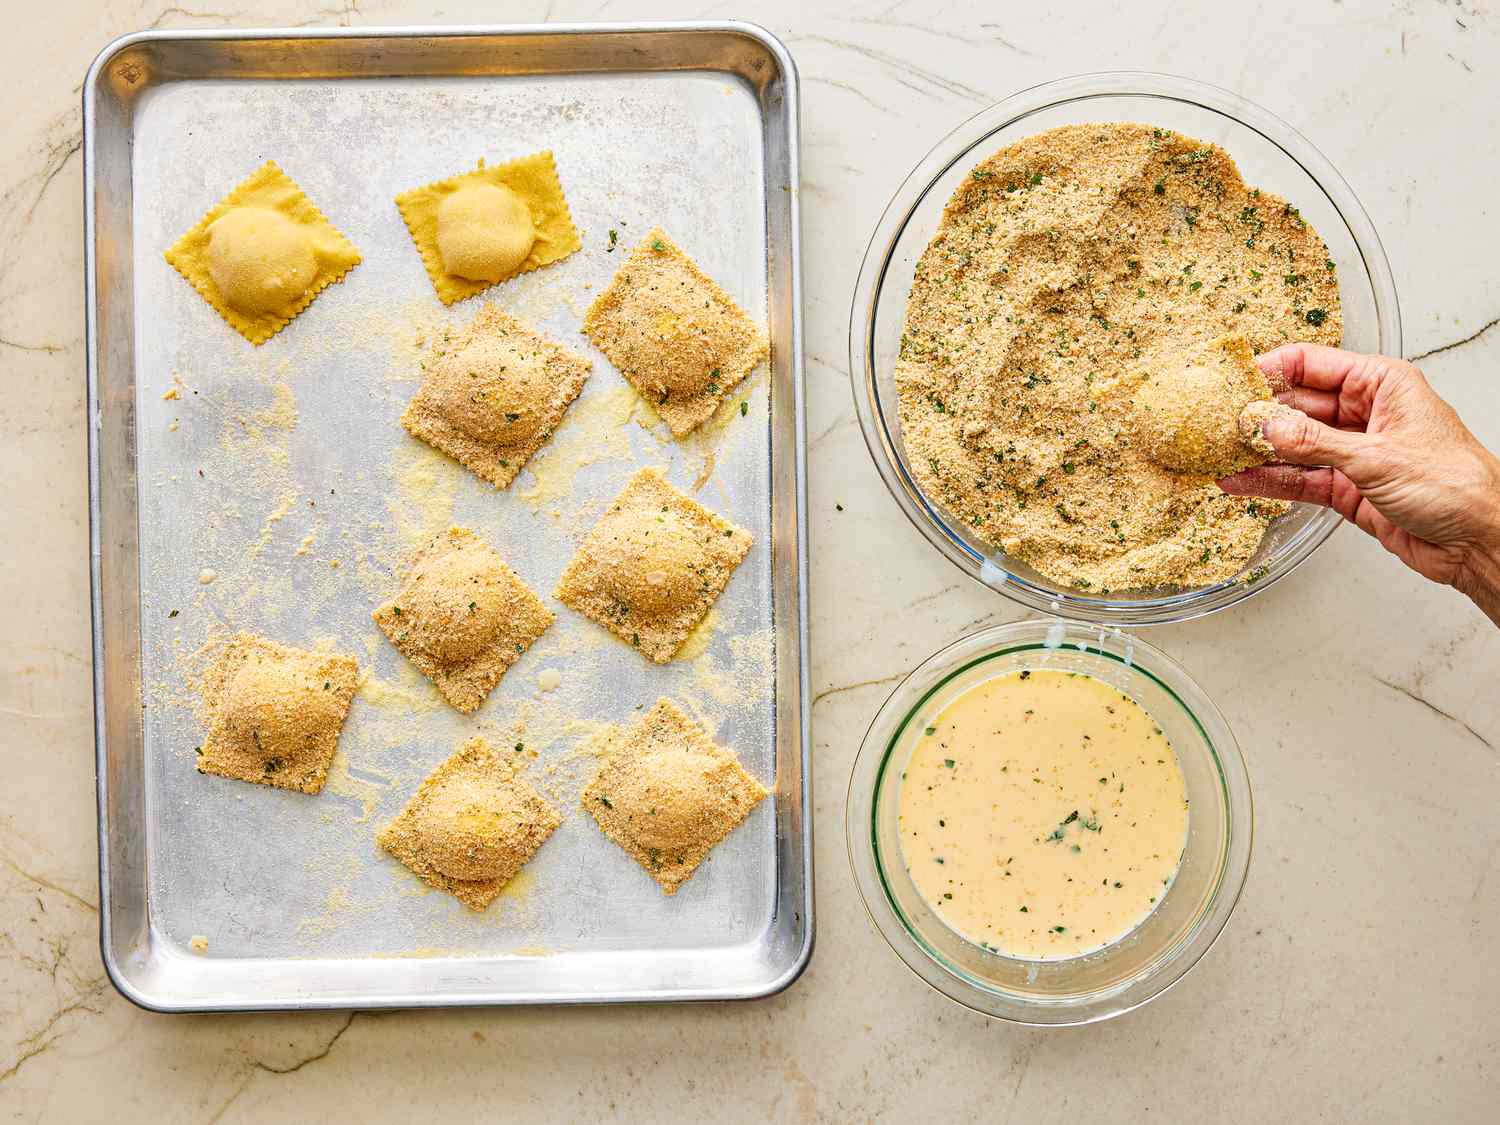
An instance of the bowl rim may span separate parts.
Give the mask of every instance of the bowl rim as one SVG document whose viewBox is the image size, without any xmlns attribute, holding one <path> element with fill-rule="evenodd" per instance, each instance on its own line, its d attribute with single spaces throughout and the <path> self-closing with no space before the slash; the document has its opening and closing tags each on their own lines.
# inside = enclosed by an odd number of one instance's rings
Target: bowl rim
<svg viewBox="0 0 1500 1125">
<path fill-rule="evenodd" d="M 856 886 L 870 922 L 909 970 L 940 994 L 971 1011 L 1019 1025 L 1039 1027 L 1079 1026 L 1118 1017 L 1145 1004 L 1174 987 L 1218 942 L 1244 891 L 1254 846 L 1254 793 L 1240 746 L 1222 712 L 1180 663 L 1133 633 L 1055 618 L 1031 618 L 972 631 L 942 646 L 901 680 L 878 708 L 856 753 L 845 801 L 846 848 Z M 1046 1000 L 988 987 L 935 952 L 893 900 L 873 827 L 882 785 L 899 735 L 931 696 L 956 675 L 1001 655 L 1038 650 L 1073 650 L 1133 667 L 1154 681 L 1178 703 L 1202 735 L 1204 749 L 1212 759 L 1225 800 L 1226 830 L 1218 879 L 1199 917 L 1152 962 L 1129 979 L 1081 998 Z M 952 660 L 959 649 L 970 650 Z"/>
<path fill-rule="evenodd" d="M 1101 71 L 1061 78 L 1028 87 L 967 118 L 937 142 L 902 182 L 881 215 L 863 255 L 851 305 L 849 328 L 849 370 L 855 409 L 868 451 L 889 492 L 912 525 L 950 561 L 974 580 L 1031 609 L 1075 621 L 1116 625 L 1145 625 L 1185 621 L 1223 609 L 1270 587 L 1300 566 L 1344 521 L 1325 508 L 1283 546 L 1279 568 L 1249 579 L 1240 576 L 1212 585 L 1160 596 L 1121 600 L 1048 588 L 1010 571 L 1001 552 L 981 557 L 949 529 L 950 519 L 923 493 L 898 456 L 876 392 L 873 337 L 880 294 L 897 243 L 913 213 L 942 176 L 995 133 L 1044 110 L 1069 103 L 1114 97 L 1153 97 L 1192 105 L 1221 115 L 1257 133 L 1305 172 L 1339 215 L 1352 238 L 1372 289 L 1380 351 L 1392 355 L 1403 355 L 1399 302 L 1389 261 L 1373 222 L 1344 178 L 1310 141 L 1283 119 L 1227 89 L 1175 75 L 1144 71 Z"/>
</svg>

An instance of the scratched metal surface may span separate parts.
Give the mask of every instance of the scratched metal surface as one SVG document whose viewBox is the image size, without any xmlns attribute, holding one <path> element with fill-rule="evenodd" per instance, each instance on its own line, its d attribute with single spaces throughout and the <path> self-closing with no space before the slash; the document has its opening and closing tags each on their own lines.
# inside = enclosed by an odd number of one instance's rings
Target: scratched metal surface
<svg viewBox="0 0 1500 1125">
<path fill-rule="evenodd" d="M 795 306 L 770 309 L 769 273 L 796 247 L 772 240 L 768 208 L 786 208 L 788 140 L 750 82 L 720 69 L 650 72 L 647 60 L 623 51 L 615 69 L 582 74 L 162 80 L 138 99 L 131 119 L 134 376 L 142 708 L 139 831 L 144 832 L 144 930 L 119 959 L 146 1003 L 186 1008 L 650 999 L 759 994 L 796 975 L 809 927 L 800 763 L 804 731 L 787 729 L 787 661 L 800 662 L 801 614 L 775 596 L 801 558 L 796 497 L 777 499 L 773 451 L 798 449 L 794 359 Z M 569 419 L 607 413 L 624 380 L 579 333 L 582 312 L 639 237 L 659 223 L 773 335 L 779 369 L 752 377 L 747 409 L 712 442 L 678 443 L 631 421 L 581 455 L 569 490 L 532 505 L 521 498 L 539 485 L 530 471 L 499 492 L 407 438 L 396 420 L 419 380 L 414 334 L 463 324 L 489 298 L 594 360 L 594 372 Z M 697 497 L 750 529 L 756 544 L 716 606 L 717 626 L 703 655 L 659 669 L 549 598 L 559 620 L 512 669 L 473 718 L 436 704 L 369 620 L 416 535 L 450 521 L 474 528 L 545 598 L 587 526 L 639 465 L 662 464 L 678 487 L 692 488 L 712 447 L 715 467 Z M 528 714 L 543 743 L 531 774 L 562 803 L 588 765 L 574 758 L 580 734 L 556 726 L 561 713 L 592 722 L 626 722 L 662 694 L 697 705 L 752 774 L 779 791 L 722 844 L 676 897 L 665 897 L 575 804 L 508 894 L 482 915 L 422 886 L 373 842 L 429 770 L 474 732 L 498 740 Z M 329 787 L 317 798 L 197 774 L 192 761 L 203 730 L 183 698 L 184 657 L 217 629 L 250 629 L 299 647 L 328 642 L 357 657 L 377 685 L 355 697 Z M 162 260 L 162 252 L 235 182 L 273 158 L 362 252 L 365 261 L 262 348 L 251 348 Z M 585 250 L 447 310 L 436 300 L 393 202 L 397 192 L 473 166 L 551 148 Z M 560 669 L 561 687 L 543 696 L 536 673 Z M 704 688 L 741 678 L 734 697 Z M 607 252 L 609 229 L 620 231 L 620 251 Z M 758 638 L 770 661 L 750 661 Z"/>
</svg>

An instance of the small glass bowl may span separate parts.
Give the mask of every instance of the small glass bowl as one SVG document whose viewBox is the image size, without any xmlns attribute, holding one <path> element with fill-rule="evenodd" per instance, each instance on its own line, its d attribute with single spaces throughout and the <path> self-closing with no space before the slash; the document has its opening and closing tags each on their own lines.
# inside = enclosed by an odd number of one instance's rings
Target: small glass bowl
<svg viewBox="0 0 1500 1125">
<path fill-rule="evenodd" d="M 980 630 L 942 649 L 913 671 L 881 706 L 856 757 L 846 807 L 847 842 L 856 882 L 873 922 L 908 967 L 939 992 L 977 1012 L 1035 1027 L 1077 1025 L 1112 1018 L 1147 1002 L 1175 983 L 1206 953 L 1226 925 L 1244 886 L 1252 848 L 1253 808 L 1249 779 L 1237 743 L 1222 715 L 1188 674 L 1164 653 L 1132 635 L 1059 621 L 1031 620 Z M 901 854 L 897 820 L 901 774 L 927 723 L 959 694 L 988 677 L 1024 669 L 1085 672 L 1136 699 L 1161 727 L 1177 754 L 1189 796 L 1189 826 L 1182 866 L 1152 914 L 1120 941 L 1089 954 L 1054 961 L 1013 958 L 977 947 L 944 924 L 918 892 Z"/>
<path fill-rule="evenodd" d="M 970 528 L 923 493 L 910 470 L 897 408 L 894 369 L 915 267 L 936 230 L 946 201 L 975 164 L 1010 143 L 1060 125 L 1109 121 L 1133 121 L 1167 127 L 1191 137 L 1220 144 L 1234 158 L 1246 182 L 1290 199 L 1326 241 L 1340 279 L 1345 348 L 1400 356 L 1402 343 L 1398 303 L 1391 268 L 1373 225 L 1346 182 L 1310 142 L 1277 117 L 1230 92 L 1179 77 L 1121 71 L 1073 77 L 1030 88 L 972 117 L 939 142 L 906 179 L 882 216 L 864 257 L 851 309 L 849 355 L 856 411 L 877 470 L 909 520 L 947 557 L 973 577 L 1034 610 L 1077 620 L 1124 625 L 1182 621 L 1224 608 L 1274 583 L 1304 561 L 1338 527 L 1340 517 L 1326 509 L 1301 504 L 1272 524 L 1259 549 L 1240 575 L 1215 585 L 1187 590 L 1161 589 L 1091 595 L 1058 584 L 985 543 Z"/>
</svg>

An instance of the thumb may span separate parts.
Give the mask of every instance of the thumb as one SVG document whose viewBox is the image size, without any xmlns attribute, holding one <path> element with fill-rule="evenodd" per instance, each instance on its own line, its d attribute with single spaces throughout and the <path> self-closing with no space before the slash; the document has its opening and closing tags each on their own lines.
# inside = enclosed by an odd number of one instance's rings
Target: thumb
<svg viewBox="0 0 1500 1125">
<path fill-rule="evenodd" d="M 1357 456 L 1365 440 L 1365 435 L 1328 426 L 1298 411 L 1284 411 L 1267 418 L 1263 425 L 1263 434 L 1282 460 L 1293 465 L 1344 467 Z"/>
</svg>

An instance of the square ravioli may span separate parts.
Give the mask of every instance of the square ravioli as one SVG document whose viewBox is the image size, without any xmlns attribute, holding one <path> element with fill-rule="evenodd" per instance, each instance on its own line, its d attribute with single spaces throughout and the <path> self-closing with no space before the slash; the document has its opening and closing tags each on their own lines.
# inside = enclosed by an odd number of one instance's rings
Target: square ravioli
<svg viewBox="0 0 1500 1125">
<path fill-rule="evenodd" d="M 539 598 L 507 567 L 498 554 L 467 528 L 453 527 L 435 537 L 419 551 L 397 596 L 374 611 L 373 619 L 398 650 L 432 681 L 444 698 L 462 713 L 476 710 L 512 664 L 555 620 Z"/>
<path fill-rule="evenodd" d="M 553 596 L 631 643 L 655 663 L 667 663 L 707 613 L 752 545 L 750 534 L 674 488 L 656 468 L 641 469 L 604 512 L 560 578 Z"/>
<path fill-rule="evenodd" d="M 362 260 L 358 250 L 324 217 L 298 185 L 270 160 L 225 196 L 165 253 L 165 258 L 224 319 L 254 345 L 262 344 L 307 308 L 324 288 L 341 278 Z"/>
<path fill-rule="evenodd" d="M 196 753 L 199 772 L 313 794 L 322 790 L 359 679 L 356 660 L 338 653 L 321 653 L 286 646 L 254 634 L 242 631 L 223 648 L 204 676 L 201 705 L 208 720 L 208 734 Z"/>
<path fill-rule="evenodd" d="M 684 436 L 712 416 L 728 393 L 769 355 L 766 333 L 658 227 L 635 249 L 587 312 L 584 332 L 666 421 L 674 436 Z"/>
<path fill-rule="evenodd" d="M 488 168 L 481 159 L 477 169 L 401 193 L 395 200 L 436 292 L 445 305 L 471 297 L 501 282 L 568 257 L 582 247 L 550 151 L 544 151 Z"/>
<path fill-rule="evenodd" d="M 592 364 L 536 332 L 491 304 L 484 307 L 458 337 L 438 342 L 425 366 L 425 380 L 400 420 L 407 431 L 463 464 L 478 476 L 502 488 L 509 486 L 529 458 L 548 440 L 588 378 Z"/>
<path fill-rule="evenodd" d="M 400 815 L 377 836 L 378 844 L 431 886 L 452 894 L 473 911 L 484 911 L 562 822 L 559 813 L 519 774 L 519 764 L 499 755 L 483 738 L 471 738 L 427 777 Z"/>
<path fill-rule="evenodd" d="M 733 753 L 715 744 L 704 729 L 665 697 L 604 749 L 605 760 L 582 794 L 582 803 L 608 837 L 633 857 L 669 896 L 675 893 L 719 842 L 743 821 L 768 791 L 745 771 Z"/>
</svg>

